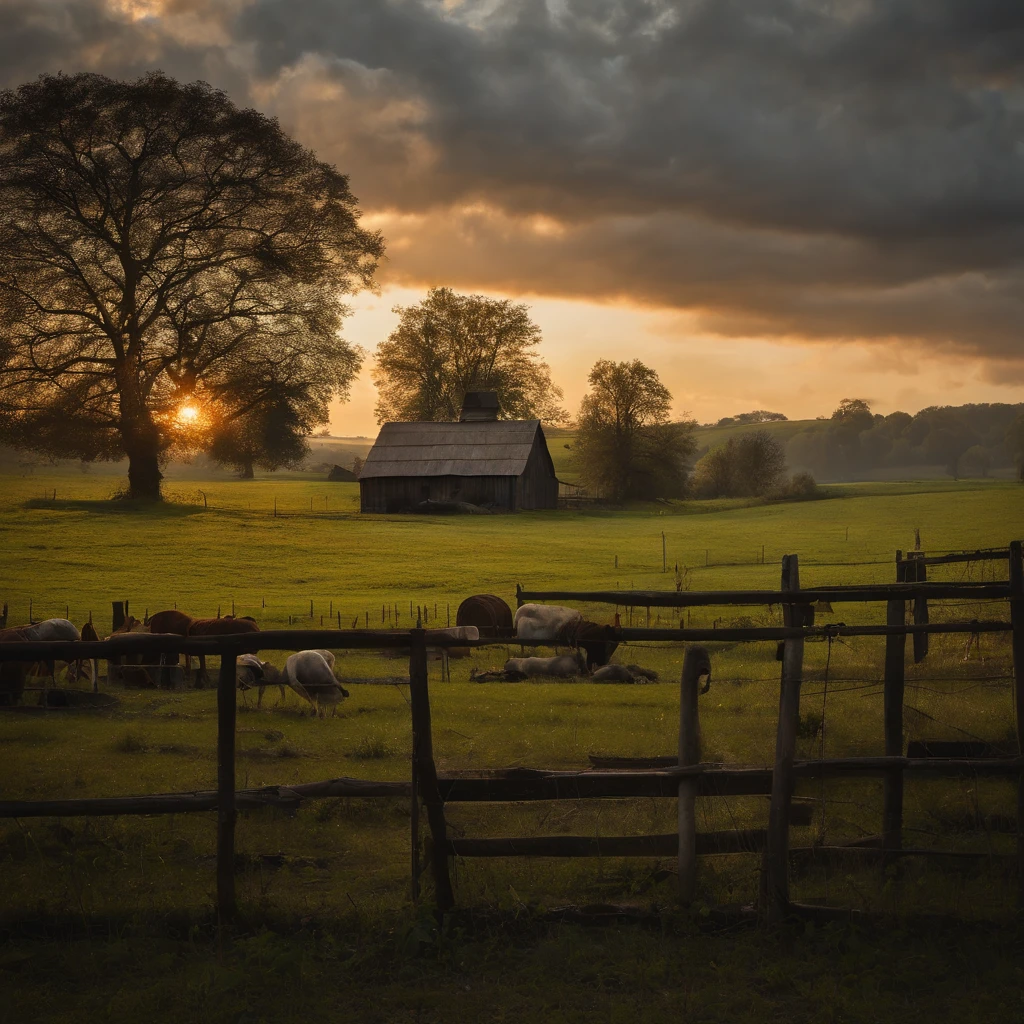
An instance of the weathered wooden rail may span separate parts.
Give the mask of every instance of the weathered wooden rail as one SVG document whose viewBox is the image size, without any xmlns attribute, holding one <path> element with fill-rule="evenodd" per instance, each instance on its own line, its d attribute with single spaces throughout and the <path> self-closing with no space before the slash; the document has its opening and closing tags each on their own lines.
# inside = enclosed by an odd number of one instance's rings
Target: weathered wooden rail
<svg viewBox="0 0 1024 1024">
<path fill-rule="evenodd" d="M 938 583 L 922 580 L 925 564 L 955 563 L 989 555 L 897 558 L 896 584 L 801 589 L 797 556 L 786 556 L 779 591 L 670 592 L 636 591 L 517 591 L 518 601 L 561 600 L 655 607 L 714 605 L 781 605 L 783 626 L 715 629 L 608 628 L 608 638 L 620 641 L 707 642 L 711 641 L 782 642 L 780 704 L 775 760 L 772 768 L 697 764 L 692 739 L 696 715 L 683 715 L 679 758 L 625 759 L 629 763 L 590 771 L 512 770 L 438 773 L 434 759 L 427 671 L 427 648 L 499 645 L 504 641 L 454 639 L 444 630 L 272 630 L 226 637 L 186 638 L 175 635 L 127 634 L 101 642 L 0 643 L 0 660 L 116 658 L 134 654 L 219 654 L 217 791 L 52 801 L 0 801 L 0 818 L 19 817 L 217 812 L 217 909 L 223 919 L 235 914 L 234 833 L 237 810 L 269 806 L 295 807 L 307 799 L 390 796 L 411 799 L 413 895 L 419 894 L 419 806 L 423 805 L 432 842 L 431 869 L 438 912 L 445 913 L 454 903 L 448 857 L 541 856 L 680 856 L 681 882 L 692 884 L 692 856 L 719 853 L 760 852 L 763 857 L 761 904 L 766 919 L 775 922 L 790 912 L 788 866 L 791 856 L 957 856 L 956 852 L 902 847 L 902 784 L 906 774 L 943 778 L 1004 777 L 1018 782 L 1018 822 L 1024 822 L 1024 674 L 1024 562 L 1019 541 L 1006 550 L 1010 578 L 1004 583 Z M 413 740 L 411 782 L 337 779 L 303 785 L 240 791 L 235 790 L 236 657 L 248 652 L 310 649 L 408 649 Z M 902 753 L 903 669 L 907 636 L 925 639 L 931 634 L 1011 632 L 1019 756 L 998 758 L 907 758 Z M 693 834 L 689 815 L 681 814 L 678 834 L 657 836 L 584 837 L 580 836 L 448 838 L 444 812 L 445 803 L 679 797 L 771 795 L 767 828 Z M 804 641 L 847 636 L 885 637 L 885 756 L 796 761 L 795 755 Z M 796 850 L 789 847 L 793 789 L 797 780 L 878 775 L 886 780 L 881 846 Z M 1009 601 L 1010 620 L 931 622 L 916 610 L 935 598 Z M 886 625 L 814 624 L 814 606 L 818 602 L 886 602 Z M 1018 828 L 1017 864 L 1024 890 L 1024 829 Z M 915 623 L 905 623 L 905 601 L 915 601 Z"/>
</svg>

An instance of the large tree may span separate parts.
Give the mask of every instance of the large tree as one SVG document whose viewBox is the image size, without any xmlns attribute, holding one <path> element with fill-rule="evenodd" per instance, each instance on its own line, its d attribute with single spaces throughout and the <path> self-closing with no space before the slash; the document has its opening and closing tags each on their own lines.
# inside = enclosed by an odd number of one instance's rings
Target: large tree
<svg viewBox="0 0 1024 1024">
<path fill-rule="evenodd" d="M 685 491 L 689 460 L 696 448 L 693 436 L 694 423 L 690 421 L 672 423 L 670 417 L 671 395 L 654 370 L 637 360 L 622 362 L 599 360 L 589 374 L 590 391 L 582 400 L 572 452 L 572 461 L 584 486 L 593 493 L 619 501 L 631 498 L 680 497 Z"/>
<path fill-rule="evenodd" d="M 91 74 L 46 76 L 0 96 L 0 426 L 8 441 L 52 455 L 82 458 L 128 458 L 131 495 L 159 498 L 161 461 L 176 449 L 208 446 L 214 427 L 275 408 L 298 387 L 316 407 L 345 392 L 359 365 L 359 353 L 339 337 L 344 293 L 369 283 L 384 246 L 379 235 L 361 229 L 347 178 L 286 135 L 275 120 L 235 105 L 205 83 L 182 85 L 156 72 L 130 84 Z"/>
<path fill-rule="evenodd" d="M 378 421 L 453 421 L 459 418 L 465 393 L 474 390 L 496 390 L 502 415 L 511 419 L 539 418 L 558 423 L 566 417 L 559 405 L 563 392 L 552 383 L 549 369 L 536 352 L 542 336 L 524 304 L 477 295 L 461 295 L 448 288 L 433 288 L 420 304 L 393 309 L 400 317 L 398 327 L 377 347 L 373 379 L 380 393 L 376 409 Z"/>
</svg>

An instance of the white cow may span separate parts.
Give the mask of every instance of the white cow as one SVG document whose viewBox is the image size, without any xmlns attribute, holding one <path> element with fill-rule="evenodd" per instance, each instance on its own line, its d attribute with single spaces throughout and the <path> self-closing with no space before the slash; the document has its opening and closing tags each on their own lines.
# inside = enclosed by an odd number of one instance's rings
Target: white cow
<svg viewBox="0 0 1024 1024">
<path fill-rule="evenodd" d="M 51 618 L 22 628 L 25 640 L 42 642 L 55 641 L 78 641 L 82 639 L 81 635 L 77 627 L 69 620 L 62 618 Z M 56 685 L 55 671 L 56 667 L 56 659 L 43 659 L 40 664 L 44 665 L 51 682 Z M 74 660 L 67 663 L 70 681 L 77 676 L 77 671 L 71 672 Z M 92 679 L 95 690 L 95 672 Z"/>
<path fill-rule="evenodd" d="M 292 654 L 286 661 L 284 669 L 288 684 L 297 693 L 310 702 L 319 717 L 324 717 L 325 706 L 331 706 L 333 718 L 339 702 L 350 694 L 341 686 L 333 672 L 334 656 L 329 651 L 317 650 L 308 650 Z"/>
<path fill-rule="evenodd" d="M 332 715 L 336 715 L 336 705 L 350 694 L 340 685 L 333 672 L 335 658 L 332 652 L 325 650 L 308 650 L 292 654 L 281 669 L 250 654 L 239 655 L 238 661 L 238 685 L 243 689 L 258 687 L 257 707 L 261 705 L 263 691 L 267 686 L 278 685 L 281 695 L 279 702 L 285 698 L 285 686 L 289 687 L 309 703 L 322 718 L 327 705 L 332 707 Z"/>
<path fill-rule="evenodd" d="M 588 675 L 585 661 L 580 653 L 570 655 L 563 655 L 552 657 L 534 657 L 514 658 L 507 660 L 504 666 L 504 672 L 518 673 L 528 678 L 546 677 L 563 678 L 572 678 Z"/>
<path fill-rule="evenodd" d="M 517 609 L 514 620 L 516 638 L 557 642 L 568 642 L 583 622 L 581 612 L 561 605 L 525 604 Z"/>
</svg>

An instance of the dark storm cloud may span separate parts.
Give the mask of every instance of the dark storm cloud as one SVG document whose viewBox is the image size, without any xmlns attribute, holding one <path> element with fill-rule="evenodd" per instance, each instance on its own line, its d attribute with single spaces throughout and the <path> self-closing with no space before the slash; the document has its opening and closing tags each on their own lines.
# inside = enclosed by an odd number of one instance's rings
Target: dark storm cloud
<svg viewBox="0 0 1024 1024">
<path fill-rule="evenodd" d="M 417 0 L 240 0 L 231 4 L 150 3 L 150 18 L 129 19 L 130 4 L 0 2 L 0 58 L 8 57 L 8 81 L 82 62 L 111 74 L 134 74 L 156 65 L 179 77 L 202 77 L 281 117 L 286 126 L 349 173 L 365 208 L 395 214 L 380 221 L 390 239 L 392 279 L 637 301 L 697 310 L 711 331 L 806 337 L 904 338 L 1009 364 L 1024 357 L 1017 335 L 1024 281 L 1024 4 L 1001 0 L 714 0 L 673 3 L 601 0 L 513 0 L 445 5 Z"/>
</svg>

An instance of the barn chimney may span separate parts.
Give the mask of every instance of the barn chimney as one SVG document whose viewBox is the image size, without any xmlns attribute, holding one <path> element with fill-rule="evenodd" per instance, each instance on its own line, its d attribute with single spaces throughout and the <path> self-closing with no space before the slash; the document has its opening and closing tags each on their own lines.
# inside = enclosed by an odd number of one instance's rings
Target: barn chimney
<svg viewBox="0 0 1024 1024">
<path fill-rule="evenodd" d="M 472 422 L 497 421 L 500 409 L 496 391 L 470 391 L 465 394 L 462 410 L 460 416 L 460 422 Z"/>
</svg>

